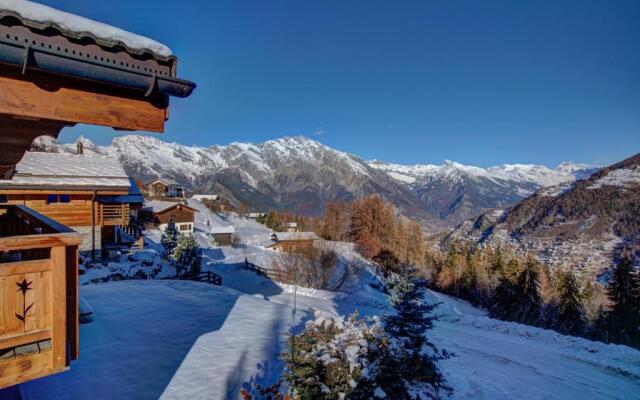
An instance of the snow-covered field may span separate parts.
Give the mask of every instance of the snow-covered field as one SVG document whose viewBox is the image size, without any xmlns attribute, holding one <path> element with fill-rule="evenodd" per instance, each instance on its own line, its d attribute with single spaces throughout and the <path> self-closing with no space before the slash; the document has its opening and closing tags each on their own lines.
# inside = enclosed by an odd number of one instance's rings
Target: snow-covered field
<svg viewBox="0 0 640 400">
<path fill-rule="evenodd" d="M 266 261 L 272 252 L 258 245 L 268 230 L 255 222 L 233 216 L 219 217 L 201 209 L 196 226 L 206 262 L 205 267 L 223 276 L 222 288 L 203 283 L 167 280 L 134 280 L 83 285 L 80 293 L 94 310 L 94 322 L 81 326 L 81 355 L 69 371 L 22 385 L 21 390 L 25 399 L 236 399 L 240 389 L 254 383 L 271 383 L 283 372 L 279 354 L 285 349 L 287 332 L 298 330 L 318 310 L 338 315 L 346 315 L 358 310 L 361 315 L 381 315 L 388 311 L 385 295 L 374 288 L 376 280 L 370 269 L 362 264 L 348 275 L 340 293 L 298 288 L 296 300 L 297 312 L 293 313 L 295 287 L 275 283 L 241 267 L 244 256 Z M 454 355 L 439 363 L 456 399 L 640 399 L 640 352 L 624 346 L 606 345 L 545 330 L 488 318 L 483 311 L 439 293 L 428 291 L 427 301 L 441 303 L 437 310 L 441 316 L 430 336 L 434 344 Z M 248 244 L 241 248 L 212 248 L 201 224 L 204 218 L 211 224 L 231 224 Z M 347 244 L 333 244 L 343 254 L 349 251 Z M 157 237 L 149 236 L 151 253 Z"/>
</svg>

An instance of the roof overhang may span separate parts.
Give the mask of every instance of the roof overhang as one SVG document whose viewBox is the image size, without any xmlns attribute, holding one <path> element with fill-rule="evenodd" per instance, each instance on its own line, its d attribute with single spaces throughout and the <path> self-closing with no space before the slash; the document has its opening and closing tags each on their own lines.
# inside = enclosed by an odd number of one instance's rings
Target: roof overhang
<svg viewBox="0 0 640 400">
<path fill-rule="evenodd" d="M 0 10 L 0 63 L 18 67 L 24 75 L 28 70 L 36 70 L 123 88 L 136 92 L 147 97 L 154 93 L 170 96 L 181 97 L 188 97 L 196 87 L 195 83 L 176 77 L 177 69 L 177 60 L 174 56 L 162 57 L 148 53 L 137 54 L 117 45 L 110 47 L 98 45 L 95 41 L 84 38 L 78 39 L 60 34 L 58 30 L 42 24 L 30 23 L 14 13 Z"/>
</svg>

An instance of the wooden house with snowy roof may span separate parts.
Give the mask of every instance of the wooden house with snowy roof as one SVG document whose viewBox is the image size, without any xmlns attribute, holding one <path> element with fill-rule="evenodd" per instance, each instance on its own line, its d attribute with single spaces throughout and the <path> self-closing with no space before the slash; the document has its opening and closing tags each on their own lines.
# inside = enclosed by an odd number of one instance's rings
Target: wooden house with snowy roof
<svg viewBox="0 0 640 400">
<path fill-rule="evenodd" d="M 176 202 L 156 200 L 146 201 L 143 207 L 143 212 L 149 216 L 144 219 L 148 220 L 150 219 L 157 228 L 164 231 L 170 223 L 174 223 L 177 229 L 182 233 L 193 233 L 195 216 L 196 209 L 192 208 L 181 202 Z"/>
<path fill-rule="evenodd" d="M 157 178 L 144 183 L 147 188 L 148 196 L 151 198 L 184 198 L 184 188 L 180 185 L 175 182 L 158 178 Z"/>
<path fill-rule="evenodd" d="M 83 246 L 82 236 L 67 226 L 87 224 L 87 214 L 92 212 L 97 220 L 110 220 L 105 207 L 101 216 L 94 197 L 126 195 L 130 186 L 126 177 L 85 170 L 86 175 L 74 175 L 72 185 L 68 168 L 58 165 L 59 169 L 36 174 L 18 164 L 25 158 L 26 167 L 34 157 L 50 157 L 25 155 L 34 139 L 42 135 L 57 137 L 62 128 L 80 123 L 107 126 L 117 129 L 162 132 L 168 115 L 169 97 L 188 97 L 196 85 L 177 77 L 177 59 L 167 47 L 153 40 L 98 22 L 28 1 L 0 1 L 0 150 L 0 173 L 7 201 L 0 206 L 0 389 L 66 370 L 79 353 L 78 298 L 78 248 Z M 43 196 L 32 192 L 35 184 L 48 187 L 46 197 L 36 199 L 28 196 Z M 9 196 L 23 195 L 21 204 L 9 203 Z M 89 169 L 85 160 L 71 161 Z M 78 207 L 78 212 L 60 210 L 72 207 Z M 121 222 L 125 216 L 118 213 L 117 217 Z M 107 159 L 99 163 L 111 165 Z"/>
<path fill-rule="evenodd" d="M 125 232 L 129 232 L 138 210 L 142 207 L 142 197 L 135 184 L 127 175 L 117 159 L 112 157 L 35 152 L 28 152 L 16 166 L 12 179 L 0 180 L 0 204 L 21 205 L 26 206 L 68 227 L 81 234 L 82 240 L 79 247 L 80 251 L 97 251 L 121 242 Z"/>
<path fill-rule="evenodd" d="M 311 249 L 320 238 L 313 232 L 273 232 L 270 236 L 271 241 L 266 247 L 281 251 L 306 251 Z"/>
</svg>

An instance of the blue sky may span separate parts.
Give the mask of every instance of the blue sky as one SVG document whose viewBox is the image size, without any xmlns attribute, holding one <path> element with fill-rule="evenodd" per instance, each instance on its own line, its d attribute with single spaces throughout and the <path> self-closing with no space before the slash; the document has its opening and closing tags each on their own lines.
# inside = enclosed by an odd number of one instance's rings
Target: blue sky
<svg viewBox="0 0 640 400">
<path fill-rule="evenodd" d="M 553 166 L 563 160 L 608 163 L 640 151 L 640 1 L 344 1 L 222 1 L 116 0 L 104 1 L 48 0 L 40 2 L 157 39 L 172 48 L 179 58 L 179 76 L 195 81 L 199 86 L 189 99 L 174 99 L 163 140 L 202 145 L 225 144 L 234 141 L 261 141 L 299 133 L 370 160 L 374 158 L 401 163 L 439 163 L 446 159 L 482 166 L 528 161 Z M 81 133 L 104 145 L 118 134 L 111 129 L 79 126 L 64 131 L 60 138 L 67 142 Z"/>
</svg>

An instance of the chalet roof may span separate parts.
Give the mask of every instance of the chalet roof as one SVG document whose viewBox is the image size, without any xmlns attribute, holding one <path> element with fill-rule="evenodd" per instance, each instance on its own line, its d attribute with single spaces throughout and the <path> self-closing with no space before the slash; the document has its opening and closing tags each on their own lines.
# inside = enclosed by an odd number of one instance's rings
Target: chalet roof
<svg viewBox="0 0 640 400">
<path fill-rule="evenodd" d="M 195 194 L 191 196 L 192 199 L 199 200 L 207 199 L 208 200 L 217 200 L 219 199 L 219 195 L 213 194 Z"/>
<path fill-rule="evenodd" d="M 177 185 L 178 184 L 174 181 L 166 179 L 160 178 L 156 178 L 149 180 L 144 184 L 147 185 L 147 186 L 155 183 L 160 183 L 166 186 L 175 185 Z"/>
<path fill-rule="evenodd" d="M 277 242 L 288 241 L 313 240 L 319 240 L 318 236 L 313 232 L 274 232 L 271 236 L 276 239 Z"/>
<path fill-rule="evenodd" d="M 180 202 L 175 202 L 155 200 L 151 200 L 144 203 L 143 209 L 155 213 L 160 213 L 168 210 L 179 205 L 180 205 L 184 208 L 195 211 L 197 210 L 184 204 Z"/>
<path fill-rule="evenodd" d="M 173 55 L 172 51 L 165 45 L 149 38 L 129 32 L 113 26 L 59 10 L 40 4 L 25 0 L 0 0 L 0 18 L 9 15 L 17 18 L 26 26 L 42 30 L 49 28 L 55 29 L 63 36 L 78 40 L 89 39 L 104 47 L 124 47 L 129 53 L 140 54 L 148 53 L 154 56 L 167 58 Z"/>
<path fill-rule="evenodd" d="M 26 0 L 0 0 L 0 58 L 4 64 L 22 69 L 22 75 L 28 69 L 89 81 L 133 91 L 148 98 L 153 92 L 166 96 L 188 97 L 196 87 L 195 83 L 177 77 L 177 59 L 168 47 L 156 41 L 107 24 L 95 21 Z"/>
<path fill-rule="evenodd" d="M 211 227 L 211 233 L 214 234 L 223 234 L 228 233 L 232 234 L 235 233 L 235 228 L 232 226 L 214 226 L 216 227 Z"/>
<path fill-rule="evenodd" d="M 109 189 L 129 191 L 131 185 L 130 180 L 117 158 L 103 156 L 60 154 L 60 153 L 26 152 L 22 160 L 16 165 L 16 172 L 11 180 L 0 180 L 0 188 L 54 188 L 61 187 L 82 190 L 90 190 Z"/>
</svg>

